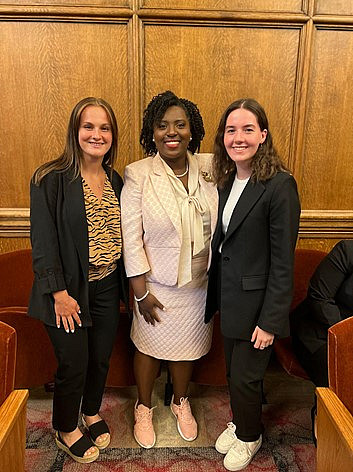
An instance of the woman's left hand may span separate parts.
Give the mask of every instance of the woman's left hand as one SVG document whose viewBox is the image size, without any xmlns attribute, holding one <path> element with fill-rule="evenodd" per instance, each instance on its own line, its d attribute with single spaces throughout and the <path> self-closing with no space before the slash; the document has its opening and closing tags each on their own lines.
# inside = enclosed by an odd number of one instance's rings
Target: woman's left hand
<svg viewBox="0 0 353 472">
<path fill-rule="evenodd" d="M 251 342 L 254 342 L 254 348 L 263 350 L 264 349 L 270 345 L 272 345 L 274 340 L 274 334 L 273 334 L 261 329 L 259 326 L 256 326 L 251 338 Z"/>
</svg>

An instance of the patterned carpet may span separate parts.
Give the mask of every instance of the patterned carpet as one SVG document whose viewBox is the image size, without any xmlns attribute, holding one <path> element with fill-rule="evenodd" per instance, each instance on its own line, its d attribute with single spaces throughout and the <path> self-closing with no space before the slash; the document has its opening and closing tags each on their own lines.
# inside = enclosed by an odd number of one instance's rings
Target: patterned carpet
<svg viewBox="0 0 353 472">
<path fill-rule="evenodd" d="M 87 465 L 77 464 L 64 453 L 56 448 L 51 423 L 51 394 L 46 393 L 43 388 L 31 390 L 28 403 L 27 426 L 26 472 L 106 472 L 110 471 L 125 472 L 198 472 L 205 471 L 224 472 L 223 457 L 213 447 L 216 438 L 226 425 L 230 415 L 227 389 L 223 387 L 208 387 L 193 384 L 190 389 L 190 399 L 194 413 L 199 425 L 199 436 L 194 442 L 188 443 L 182 440 L 176 432 L 175 421 L 168 407 L 163 405 L 164 375 L 157 382 L 154 403 L 158 406 L 154 411 L 154 421 L 157 437 L 156 447 L 150 450 L 141 449 L 135 442 L 132 433 L 132 414 L 135 397 L 135 388 L 106 389 L 102 410 L 102 415 L 109 423 L 112 435 L 112 441 L 110 447 L 102 453 L 97 461 Z M 310 411 L 313 395 L 313 388 L 310 382 L 290 378 L 273 361 L 265 380 L 265 392 L 268 403 L 263 406 L 263 420 L 266 430 L 262 447 L 246 471 L 251 472 L 315 472 L 316 451 L 311 440 Z"/>
</svg>

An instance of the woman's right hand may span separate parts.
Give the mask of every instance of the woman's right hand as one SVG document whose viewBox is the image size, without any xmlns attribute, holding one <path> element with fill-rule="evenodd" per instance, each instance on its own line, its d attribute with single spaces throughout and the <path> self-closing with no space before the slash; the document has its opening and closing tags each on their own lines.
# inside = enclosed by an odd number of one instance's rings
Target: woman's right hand
<svg viewBox="0 0 353 472">
<path fill-rule="evenodd" d="M 148 324 L 152 324 L 154 326 L 156 321 L 159 322 L 161 321 L 160 318 L 155 311 L 155 307 L 157 307 L 164 311 L 164 307 L 159 301 L 153 294 L 149 293 L 145 299 L 138 303 L 139 311 L 140 313 Z"/>
<path fill-rule="evenodd" d="M 63 291 L 53 292 L 54 302 L 54 308 L 56 316 L 56 324 L 59 329 L 61 323 L 67 333 L 75 331 L 75 321 L 81 328 L 82 324 L 79 316 L 80 312 L 80 308 L 76 300 L 70 296 L 66 290 L 61 290 Z"/>
</svg>

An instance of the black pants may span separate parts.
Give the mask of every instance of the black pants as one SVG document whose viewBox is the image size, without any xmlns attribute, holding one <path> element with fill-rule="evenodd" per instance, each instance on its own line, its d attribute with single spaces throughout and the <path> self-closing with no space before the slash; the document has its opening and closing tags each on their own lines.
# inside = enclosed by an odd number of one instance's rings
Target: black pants
<svg viewBox="0 0 353 472">
<path fill-rule="evenodd" d="M 89 304 L 92 327 L 80 328 L 76 325 L 74 333 L 66 333 L 63 327 L 58 328 L 46 326 L 50 338 L 54 348 L 58 363 L 58 367 L 55 379 L 55 386 L 53 402 L 53 429 L 65 432 L 71 432 L 76 428 L 82 399 L 81 413 L 91 416 L 97 414 L 100 408 L 109 366 L 109 362 L 116 334 L 119 318 L 119 312 L 120 306 L 117 270 L 102 280 L 89 283 Z"/>
<path fill-rule="evenodd" d="M 318 387 L 329 387 L 328 376 L 328 362 L 327 343 L 326 343 L 313 353 L 309 351 L 294 334 L 292 337 L 292 342 L 294 351 L 300 363 L 307 373 L 313 383 Z"/>
<path fill-rule="evenodd" d="M 226 367 L 227 378 L 229 387 L 233 422 L 236 426 L 236 434 L 239 439 L 243 441 L 254 441 L 258 439 L 264 430 L 261 422 L 262 406 L 262 383 L 270 358 L 272 350 L 272 345 L 263 350 L 255 349 L 252 342 L 224 337 L 224 343 Z"/>
<path fill-rule="evenodd" d="M 272 351 L 272 345 L 263 350 L 255 349 L 250 341 L 241 340 L 224 337 L 224 346 L 226 366 L 226 373 L 228 382 L 233 419 L 232 420 L 236 427 L 236 434 L 239 439 L 243 441 L 254 441 L 258 439 L 264 430 L 261 422 L 262 406 L 262 384 Z M 217 253 L 217 306 L 221 307 L 221 257 Z"/>
</svg>

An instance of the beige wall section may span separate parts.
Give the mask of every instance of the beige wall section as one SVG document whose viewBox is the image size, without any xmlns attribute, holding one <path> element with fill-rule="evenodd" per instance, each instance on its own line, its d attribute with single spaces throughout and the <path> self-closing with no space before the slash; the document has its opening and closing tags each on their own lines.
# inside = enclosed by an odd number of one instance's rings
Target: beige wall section
<svg viewBox="0 0 353 472">
<path fill-rule="evenodd" d="M 350 82 L 353 72 L 353 8 L 350 0 L 202 0 L 87 0 L 83 2 L 76 0 L 0 0 L 1 56 L 0 81 L 2 96 L 0 103 L 1 128 L 0 139 L 1 172 L 0 177 L 0 252 L 29 246 L 28 189 L 30 176 L 39 164 L 57 155 L 62 150 L 69 113 L 78 100 L 89 95 L 101 96 L 111 103 L 117 115 L 120 130 L 119 171 L 129 162 L 143 157 L 138 141 L 143 109 L 154 94 L 169 89 L 197 103 L 204 117 L 206 133 L 202 151 L 211 151 L 215 131 L 222 111 L 232 100 L 245 96 L 257 98 L 267 110 L 276 145 L 297 179 L 303 206 L 299 246 L 329 250 L 338 239 L 353 237 L 353 168 L 352 164 L 353 128 L 351 105 L 353 98 Z"/>
</svg>

